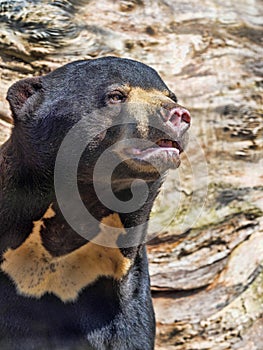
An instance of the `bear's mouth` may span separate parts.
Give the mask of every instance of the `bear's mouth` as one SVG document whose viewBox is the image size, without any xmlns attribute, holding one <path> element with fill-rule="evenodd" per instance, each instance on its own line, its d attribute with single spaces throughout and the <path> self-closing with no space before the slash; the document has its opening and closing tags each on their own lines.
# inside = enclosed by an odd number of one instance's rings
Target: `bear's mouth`
<svg viewBox="0 0 263 350">
<path fill-rule="evenodd" d="M 139 148 L 133 147 L 126 149 L 127 153 L 129 153 L 135 155 L 141 155 L 146 154 L 149 152 L 156 151 L 160 149 L 160 148 L 165 150 L 163 151 L 173 151 L 180 154 L 181 153 L 183 152 L 183 149 L 179 142 L 173 140 L 167 139 L 160 139 L 156 142 L 150 147 L 145 148 L 141 149 Z"/>
<path fill-rule="evenodd" d="M 159 147 L 164 148 L 171 148 L 179 151 L 179 153 L 180 155 L 183 151 L 183 149 L 179 142 L 173 140 L 165 139 L 161 139 L 156 142 L 156 143 Z"/>
<path fill-rule="evenodd" d="M 179 141 L 163 138 L 157 141 L 149 147 L 145 148 L 130 147 L 125 149 L 125 153 L 135 162 L 140 162 L 141 166 L 145 162 L 152 165 L 160 171 L 166 170 L 169 168 L 173 168 L 173 169 L 177 168 L 180 164 L 180 155 L 183 151 L 183 147 Z"/>
</svg>

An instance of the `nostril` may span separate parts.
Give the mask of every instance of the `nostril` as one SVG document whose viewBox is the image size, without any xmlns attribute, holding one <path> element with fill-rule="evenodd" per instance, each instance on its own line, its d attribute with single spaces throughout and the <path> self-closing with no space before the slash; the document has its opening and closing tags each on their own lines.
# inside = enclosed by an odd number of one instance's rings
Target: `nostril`
<svg viewBox="0 0 263 350">
<path fill-rule="evenodd" d="M 188 112 L 185 108 L 183 111 L 182 118 L 182 120 L 187 123 L 190 123 L 191 121 L 191 117 L 189 111 Z"/>
<path fill-rule="evenodd" d="M 176 109 L 174 109 L 170 111 L 170 115 L 168 120 L 173 124 L 175 125 L 179 125 L 181 121 L 181 115 L 180 110 Z"/>
</svg>

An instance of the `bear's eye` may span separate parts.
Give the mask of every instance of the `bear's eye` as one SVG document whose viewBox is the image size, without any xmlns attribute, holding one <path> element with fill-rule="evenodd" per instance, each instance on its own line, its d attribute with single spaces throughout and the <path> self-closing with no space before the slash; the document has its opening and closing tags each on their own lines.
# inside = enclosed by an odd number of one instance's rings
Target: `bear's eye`
<svg viewBox="0 0 263 350">
<path fill-rule="evenodd" d="M 108 94 L 108 98 L 109 102 L 114 104 L 119 103 L 125 102 L 126 98 L 126 96 L 121 92 L 117 90 L 113 91 Z"/>
</svg>

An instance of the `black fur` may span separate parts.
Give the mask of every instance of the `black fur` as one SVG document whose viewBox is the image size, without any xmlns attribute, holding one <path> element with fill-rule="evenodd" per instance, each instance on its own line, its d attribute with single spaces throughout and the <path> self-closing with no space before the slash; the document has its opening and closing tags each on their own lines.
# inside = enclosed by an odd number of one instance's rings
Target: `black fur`
<svg viewBox="0 0 263 350">
<path fill-rule="evenodd" d="M 107 89 L 114 84 L 128 84 L 131 88 L 138 87 L 144 90 L 146 94 L 154 89 L 166 94 L 166 98 L 173 104 L 176 99 L 155 71 L 144 64 L 131 60 L 109 57 L 95 60 L 74 62 L 58 69 L 44 77 L 27 79 L 16 83 L 9 90 L 7 98 L 10 104 L 14 120 L 14 128 L 10 139 L 2 146 L 0 154 L 0 249 L 2 255 L 9 248 L 15 249 L 23 243 L 32 231 L 33 221 L 41 219 L 51 202 L 57 215 L 46 222 L 45 231 L 42 235 L 43 245 L 54 257 L 67 254 L 88 243 L 68 225 L 60 211 L 54 191 L 53 176 L 56 157 L 59 146 L 69 130 L 81 119 L 86 119 L 87 126 L 82 135 L 88 134 L 92 126 L 105 125 L 109 129 L 105 137 L 99 135 L 86 149 L 79 164 L 78 183 L 82 199 L 90 212 L 99 220 L 113 213 L 100 203 L 93 188 L 92 173 L 98 157 L 109 146 L 120 139 L 127 137 L 144 138 L 137 129 L 134 116 L 129 115 L 133 123 L 111 128 L 111 119 L 120 115 L 118 108 L 106 115 L 98 113 L 94 118 L 89 114 L 108 105 Z M 0 349 L 46 349 L 149 350 L 154 348 L 155 324 L 151 297 L 147 258 L 144 243 L 120 249 L 124 257 L 128 257 L 132 262 L 129 272 L 120 280 L 107 277 L 100 277 L 91 285 L 82 290 L 76 301 L 64 303 L 53 294 L 46 294 L 38 299 L 17 294 L 14 284 L 5 273 L 0 272 Z M 165 171 L 160 173 L 143 163 L 141 172 L 123 162 L 112 177 L 112 185 L 115 195 L 122 200 L 127 200 L 131 197 L 130 187 L 131 181 L 138 177 L 147 181 L 149 188 L 149 196 L 146 203 L 138 210 L 130 214 L 118 213 L 125 228 L 143 224 L 142 229 L 132 232 L 143 240 L 146 234 L 147 223 L 153 203 L 161 185 Z M 149 138 L 155 140 L 160 136 L 156 130 L 150 130 Z M 153 111 L 146 108 L 144 112 L 147 118 L 153 118 Z M 90 228 L 95 237 L 99 230 L 96 225 Z M 156 110 L 156 118 L 162 122 Z M 130 114 L 128 102 L 126 113 Z"/>
</svg>

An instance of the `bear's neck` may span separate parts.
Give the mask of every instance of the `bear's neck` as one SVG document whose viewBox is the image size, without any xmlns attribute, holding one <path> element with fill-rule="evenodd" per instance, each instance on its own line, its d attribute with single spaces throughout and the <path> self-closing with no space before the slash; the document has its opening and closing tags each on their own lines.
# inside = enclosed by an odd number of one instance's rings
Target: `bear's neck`
<svg viewBox="0 0 263 350">
<path fill-rule="evenodd" d="M 53 175 L 48 176 L 37 170 L 29 171 L 22 162 L 21 164 L 9 144 L 5 144 L 2 150 L 0 165 L 1 169 L 0 180 L 1 184 L 0 201 L 0 248 L 2 252 L 9 248 L 15 248 L 21 245 L 27 238 L 31 234 L 34 227 L 34 223 L 42 218 L 51 206 L 56 215 L 49 222 L 48 229 L 43 237 L 43 243 L 53 256 L 57 256 L 69 253 L 74 250 L 87 243 L 87 239 L 74 231 L 62 214 L 59 206 L 57 202 L 53 185 Z M 145 238 L 148 218 L 155 198 L 158 192 L 160 185 L 159 181 L 149 185 L 150 189 L 150 194 L 146 203 L 138 210 L 132 213 L 123 213 L 111 210 L 101 204 L 97 197 L 92 184 L 80 183 L 79 187 L 82 199 L 88 210 L 97 221 L 88 226 L 92 234 L 87 235 L 94 237 L 98 234 L 100 223 L 106 218 L 113 214 L 120 219 L 123 227 L 134 228 L 130 233 L 137 235 L 136 242 L 143 242 Z M 127 200 L 130 195 L 130 190 L 123 189 L 118 193 L 116 193 L 120 200 Z M 137 249 L 135 248 L 140 244 L 134 244 L 131 238 L 131 244 L 136 247 L 130 249 L 134 253 Z M 69 201 L 73 199 L 68 198 Z"/>
<path fill-rule="evenodd" d="M 69 202 L 69 211 L 64 208 L 62 213 L 60 204 L 55 199 L 51 205 L 53 216 L 45 225 L 45 233 L 42 234 L 42 241 L 47 250 L 54 256 L 60 256 L 71 252 L 86 244 L 88 241 L 92 241 L 96 244 L 101 244 L 107 246 L 124 248 L 128 255 L 135 257 L 138 247 L 145 243 L 147 227 L 147 223 L 157 191 L 155 193 L 151 192 L 147 202 L 142 205 L 138 210 L 131 213 L 124 213 L 112 210 L 101 204 L 97 196 L 93 186 L 79 183 L 79 191 L 81 194 L 81 198 L 87 210 L 87 215 L 79 216 L 79 211 L 78 206 L 70 205 L 75 202 L 75 198 L 65 198 L 67 204 Z M 127 200 L 130 195 L 130 189 L 120 191 L 122 192 L 115 195 L 122 200 Z M 71 227 L 70 224 L 75 223 L 77 219 L 77 226 Z"/>
</svg>

